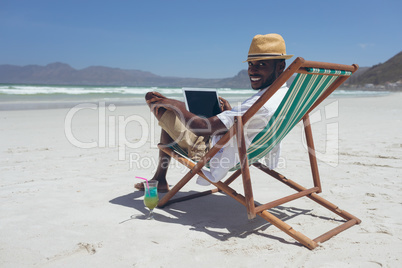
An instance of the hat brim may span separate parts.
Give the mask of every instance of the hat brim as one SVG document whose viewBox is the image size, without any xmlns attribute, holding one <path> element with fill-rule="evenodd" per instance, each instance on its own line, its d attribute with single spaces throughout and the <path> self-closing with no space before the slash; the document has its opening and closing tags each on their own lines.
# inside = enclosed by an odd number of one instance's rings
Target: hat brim
<svg viewBox="0 0 402 268">
<path fill-rule="evenodd" d="M 263 60 L 280 59 L 289 59 L 295 55 L 281 55 L 279 56 L 270 56 L 254 58 L 246 59 L 248 60 L 242 62 L 256 61 Z"/>
</svg>

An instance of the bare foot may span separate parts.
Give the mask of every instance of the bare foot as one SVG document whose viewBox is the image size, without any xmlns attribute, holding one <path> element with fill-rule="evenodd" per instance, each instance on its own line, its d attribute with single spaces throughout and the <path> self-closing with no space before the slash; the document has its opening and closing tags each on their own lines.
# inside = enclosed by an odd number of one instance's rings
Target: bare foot
<svg viewBox="0 0 402 268">
<path fill-rule="evenodd" d="M 159 181 L 158 186 L 158 192 L 163 193 L 165 193 L 169 191 L 170 190 L 167 181 Z M 138 183 L 137 182 L 134 186 L 135 189 L 142 191 L 145 191 L 144 186 L 142 182 Z M 153 181 L 152 179 L 151 181 Z"/>
</svg>

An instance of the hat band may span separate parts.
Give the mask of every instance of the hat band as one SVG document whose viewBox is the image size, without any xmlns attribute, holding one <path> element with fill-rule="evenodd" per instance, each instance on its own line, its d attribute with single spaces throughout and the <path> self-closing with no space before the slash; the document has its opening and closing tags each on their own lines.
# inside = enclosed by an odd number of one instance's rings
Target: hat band
<svg viewBox="0 0 402 268">
<path fill-rule="evenodd" d="M 270 57 L 275 56 L 282 56 L 286 54 L 280 53 L 264 53 L 262 54 L 249 54 L 248 57 L 249 59 L 252 58 Z"/>
</svg>

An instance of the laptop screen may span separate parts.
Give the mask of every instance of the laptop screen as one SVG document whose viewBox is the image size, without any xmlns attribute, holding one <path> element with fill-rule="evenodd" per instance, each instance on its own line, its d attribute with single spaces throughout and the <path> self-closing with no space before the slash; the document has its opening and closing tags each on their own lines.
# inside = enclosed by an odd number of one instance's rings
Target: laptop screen
<svg viewBox="0 0 402 268">
<path fill-rule="evenodd" d="M 186 106 L 188 111 L 202 117 L 208 118 L 216 115 L 221 113 L 217 91 L 214 89 L 207 89 L 187 88 L 183 88 L 183 90 Z"/>
</svg>

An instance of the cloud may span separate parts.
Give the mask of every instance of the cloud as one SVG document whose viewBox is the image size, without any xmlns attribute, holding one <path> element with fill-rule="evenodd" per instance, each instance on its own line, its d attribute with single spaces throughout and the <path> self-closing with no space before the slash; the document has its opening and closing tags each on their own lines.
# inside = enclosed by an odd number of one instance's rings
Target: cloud
<svg viewBox="0 0 402 268">
<path fill-rule="evenodd" d="M 361 43 L 357 45 L 363 49 L 366 49 L 367 47 L 371 47 L 375 45 L 371 43 Z"/>
</svg>

